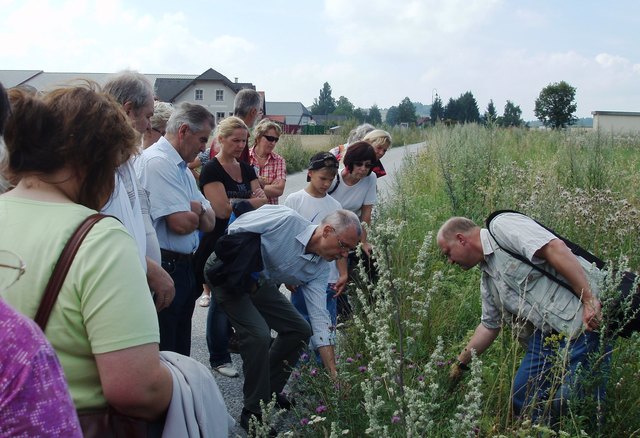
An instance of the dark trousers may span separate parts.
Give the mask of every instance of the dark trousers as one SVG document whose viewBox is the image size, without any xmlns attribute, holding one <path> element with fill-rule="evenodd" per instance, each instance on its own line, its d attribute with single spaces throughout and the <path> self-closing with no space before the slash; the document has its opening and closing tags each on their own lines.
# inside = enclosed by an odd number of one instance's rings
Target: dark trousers
<svg viewBox="0 0 640 438">
<path fill-rule="evenodd" d="M 212 288 L 212 293 L 217 305 L 221 306 L 227 315 L 238 335 L 240 352 L 243 361 L 244 387 L 244 407 L 255 413 L 260 413 L 260 400 L 266 402 L 270 401 L 272 393 L 280 393 L 284 387 L 294 366 L 312 333 L 309 325 L 296 310 L 287 298 L 279 291 L 277 286 L 265 281 L 252 293 L 217 287 Z M 272 328 L 279 334 L 272 343 L 271 336 Z"/>
<path fill-rule="evenodd" d="M 195 303 L 200 293 L 201 288 L 196 281 L 192 261 L 186 258 L 178 259 L 163 256 L 162 266 L 171 276 L 175 285 L 175 296 L 172 304 L 158 314 L 160 334 L 160 343 L 159 347 L 161 351 L 172 351 L 183 355 L 190 356 L 192 315 L 195 307 Z"/>
</svg>

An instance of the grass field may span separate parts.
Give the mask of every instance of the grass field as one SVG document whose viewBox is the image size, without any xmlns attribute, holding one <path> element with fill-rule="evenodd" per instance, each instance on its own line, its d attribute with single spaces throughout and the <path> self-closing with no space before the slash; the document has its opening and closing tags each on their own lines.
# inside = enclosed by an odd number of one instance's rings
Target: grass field
<svg viewBox="0 0 640 438">
<path fill-rule="evenodd" d="M 435 245 L 435 231 L 451 215 L 464 215 L 479 223 L 494 209 L 516 209 L 532 216 L 604 258 L 638 271 L 640 262 L 640 138 L 621 138 L 590 132 L 503 130 L 470 125 L 447 128 L 440 126 L 420 132 L 428 146 L 418 159 L 407 163 L 393 195 L 376 208 L 375 221 L 369 236 L 374 244 L 380 277 L 376 286 L 360 280 L 348 291 L 355 308 L 354 318 L 338 330 L 338 349 L 339 382 L 332 382 L 312 360 L 299 366 L 293 373 L 294 387 L 300 389 L 296 411 L 300 424 L 288 436 L 335 437 L 339 436 L 364 437 L 474 437 L 581 436 L 616 437 L 640 436 L 639 337 L 615 341 L 606 400 L 600 403 L 588 397 L 570 405 L 568 414 L 555 429 L 511 416 L 510 395 L 512 378 L 522 356 L 522 349 L 506 327 L 489 350 L 472 363 L 472 370 L 461 384 L 453 387 L 448 380 L 448 366 L 466 342 L 480 319 L 479 270 L 465 272 L 446 263 Z"/>
</svg>

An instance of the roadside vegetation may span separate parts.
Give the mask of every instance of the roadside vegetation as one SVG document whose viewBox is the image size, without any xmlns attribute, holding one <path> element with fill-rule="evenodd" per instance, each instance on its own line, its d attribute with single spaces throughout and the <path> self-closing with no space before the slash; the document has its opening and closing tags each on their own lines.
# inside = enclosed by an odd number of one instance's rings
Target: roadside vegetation
<svg viewBox="0 0 640 438">
<path fill-rule="evenodd" d="M 621 437 L 640 436 L 640 390 L 637 384 L 640 374 L 640 336 L 615 341 L 605 401 L 600 404 L 591 398 L 570 403 L 569 413 L 555 429 L 533 424 L 525 418 L 512 418 L 510 402 L 511 382 L 524 352 L 506 328 L 491 348 L 471 364 L 471 372 L 455 387 L 448 380 L 449 366 L 480 320 L 479 270 L 465 272 L 447 264 L 434 243 L 437 228 L 451 215 L 465 215 L 480 223 L 495 209 L 514 209 L 530 215 L 603 258 L 638 271 L 640 266 L 640 137 L 616 137 L 583 131 L 545 131 L 473 125 L 447 127 L 439 125 L 420 132 L 417 138 L 407 137 L 406 144 L 426 140 L 427 148 L 418 156 L 409 158 L 392 194 L 379 205 L 369 239 L 374 243 L 380 277 L 376 285 L 360 280 L 348 292 L 355 309 L 354 318 L 338 327 L 339 382 L 332 382 L 312 358 L 302 361 L 293 374 L 292 390 L 299 402 L 295 409 L 296 421 L 288 436 L 323 437 L 476 437 L 578 436 Z M 403 144 L 403 132 L 393 133 L 395 144 Z M 597 410 L 598 416 L 586 415 Z"/>
<path fill-rule="evenodd" d="M 334 134 L 322 136 L 317 134 L 312 136 L 296 134 L 286 134 L 282 135 L 275 151 L 284 157 L 287 165 L 287 173 L 294 173 L 306 169 L 309 160 L 311 156 L 320 151 L 328 151 L 337 145 L 346 143 L 349 132 L 359 124 L 354 118 L 345 122 L 339 131 Z M 398 126 L 392 127 L 381 125 L 380 128 L 388 131 L 391 135 L 393 140 L 392 147 L 412 144 L 424 141 L 425 132 L 423 128 L 412 127 L 408 128 L 403 128 Z"/>
</svg>

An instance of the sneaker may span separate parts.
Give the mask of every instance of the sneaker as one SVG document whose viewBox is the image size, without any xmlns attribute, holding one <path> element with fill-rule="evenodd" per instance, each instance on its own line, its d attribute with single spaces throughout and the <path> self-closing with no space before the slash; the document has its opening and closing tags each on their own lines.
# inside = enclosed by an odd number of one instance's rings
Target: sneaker
<svg viewBox="0 0 640 438">
<path fill-rule="evenodd" d="M 211 300 L 210 296 L 208 295 L 203 295 L 199 298 L 198 303 L 198 305 L 201 307 L 209 307 Z"/>
<path fill-rule="evenodd" d="M 256 418 L 258 422 L 262 422 L 262 415 L 260 414 L 254 413 L 244 408 L 243 408 L 241 413 L 240 420 L 240 424 L 243 429 L 248 433 L 250 428 L 250 422 L 252 417 Z M 268 437 L 277 437 L 277 431 L 272 427 L 270 427 Z"/>
<path fill-rule="evenodd" d="M 232 363 L 225 363 L 212 368 L 216 371 L 222 375 L 227 377 L 234 378 L 239 376 L 238 372 L 234 367 Z"/>
</svg>

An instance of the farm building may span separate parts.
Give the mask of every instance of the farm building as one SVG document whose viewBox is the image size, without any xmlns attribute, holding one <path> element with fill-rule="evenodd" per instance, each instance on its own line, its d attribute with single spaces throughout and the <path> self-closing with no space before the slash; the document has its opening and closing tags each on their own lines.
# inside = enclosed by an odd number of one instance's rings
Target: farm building
<svg viewBox="0 0 640 438">
<path fill-rule="evenodd" d="M 593 111 L 593 129 L 603 132 L 609 132 L 621 134 L 628 133 L 640 133 L 640 112 L 603 111 Z"/>
</svg>

